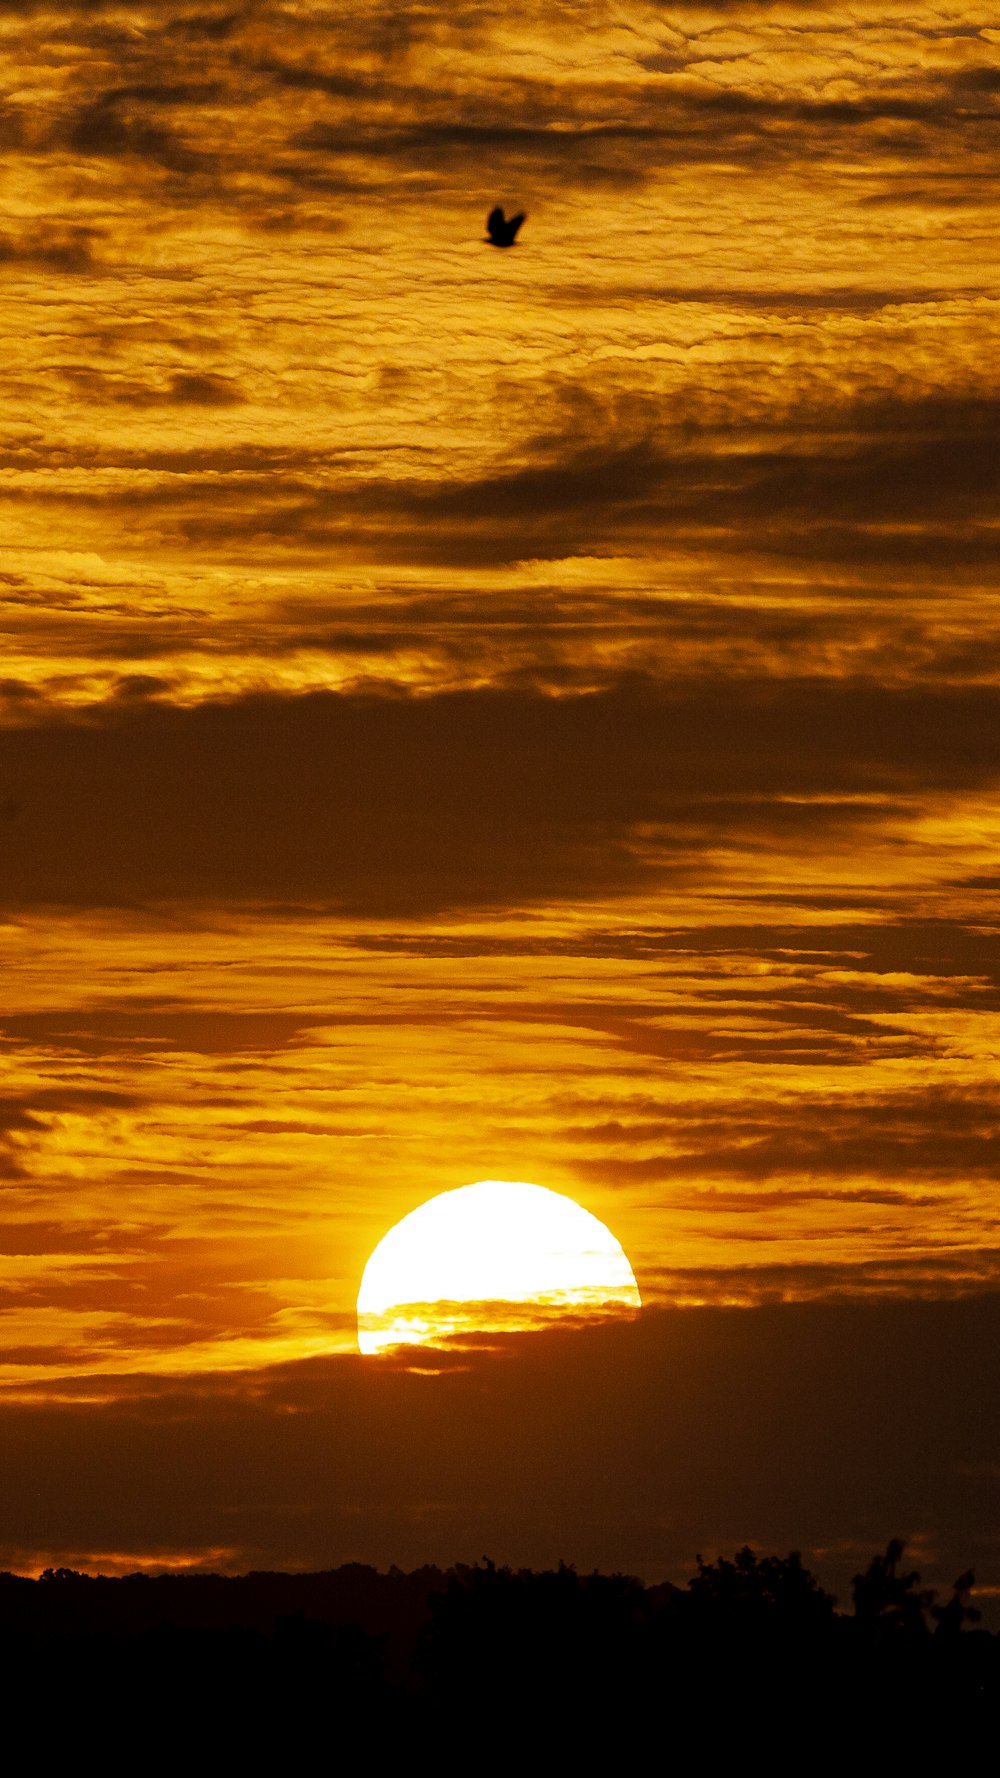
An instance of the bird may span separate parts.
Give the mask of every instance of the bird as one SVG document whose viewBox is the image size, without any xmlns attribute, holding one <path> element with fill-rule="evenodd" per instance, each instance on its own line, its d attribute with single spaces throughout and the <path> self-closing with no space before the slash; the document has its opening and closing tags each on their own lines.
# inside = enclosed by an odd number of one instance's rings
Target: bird
<svg viewBox="0 0 1000 1778">
<path fill-rule="evenodd" d="M 486 226 L 490 244 L 496 247 L 505 248 L 514 246 L 517 233 L 525 219 L 525 214 L 521 212 L 507 219 L 501 206 L 497 204 L 490 213 L 486 222 Z"/>
</svg>

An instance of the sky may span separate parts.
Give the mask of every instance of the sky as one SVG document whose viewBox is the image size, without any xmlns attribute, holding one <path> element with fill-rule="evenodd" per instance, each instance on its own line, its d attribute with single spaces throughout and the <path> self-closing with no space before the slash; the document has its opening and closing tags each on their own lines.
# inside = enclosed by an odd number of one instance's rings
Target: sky
<svg viewBox="0 0 1000 1778">
<path fill-rule="evenodd" d="M 712 1549 L 758 1540 L 846 1568 L 893 1535 L 997 1588 L 997 1447 L 988 1382 L 1000 1310 L 997 871 L 1000 681 L 997 623 L 999 27 L 985 4 L 678 4 L 584 0 L 540 4 L 0 0 L 0 603 L 0 915 L 4 986 L 0 1016 L 0 1409 L 7 1460 L 0 1564 L 259 1566 L 496 1558 L 622 1564 L 655 1579 Z M 553 1336 L 426 1372 L 357 1358 L 354 1300 L 366 1258 L 390 1225 L 434 1193 L 491 1176 L 565 1191 L 608 1224 L 630 1258 L 647 1311 L 632 1330 Z M 483 221 L 495 201 L 528 212 L 515 249 L 490 248 Z"/>
</svg>

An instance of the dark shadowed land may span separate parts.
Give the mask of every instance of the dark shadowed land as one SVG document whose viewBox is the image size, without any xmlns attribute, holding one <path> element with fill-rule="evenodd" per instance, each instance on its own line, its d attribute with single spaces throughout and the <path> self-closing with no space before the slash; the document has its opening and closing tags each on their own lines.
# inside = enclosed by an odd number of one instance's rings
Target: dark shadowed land
<svg viewBox="0 0 1000 1778">
<path fill-rule="evenodd" d="M 117 1696 L 106 1751 L 156 1722 L 159 1745 L 194 1758 L 296 1756 L 354 1750 L 373 1760 L 397 1747 L 425 1748 L 447 1763 L 488 1763 L 493 1755 L 593 1755 L 654 1736 L 676 1753 L 766 1750 L 779 1765 L 794 1764 L 821 1734 L 824 1747 L 857 1761 L 943 1744 L 971 1753 L 991 1728 L 1000 1687 L 1000 1638 L 978 1627 L 968 1572 L 940 1599 L 908 1563 L 898 1540 L 853 1578 L 850 1608 L 842 1611 L 797 1555 L 759 1557 L 748 1548 L 699 1568 L 686 1587 L 647 1586 L 627 1575 L 500 1568 L 491 1563 L 383 1574 L 357 1563 L 327 1573 L 97 1577 L 60 1568 L 35 1580 L 0 1574 L 0 1644 L 6 1677 L 24 1702 L 57 1694 L 70 1719 L 105 1687 Z"/>
</svg>

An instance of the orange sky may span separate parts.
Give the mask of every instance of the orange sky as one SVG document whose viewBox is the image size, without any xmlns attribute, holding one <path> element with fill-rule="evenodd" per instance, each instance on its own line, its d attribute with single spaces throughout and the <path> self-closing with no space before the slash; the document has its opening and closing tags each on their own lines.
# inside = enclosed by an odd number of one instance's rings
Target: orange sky
<svg viewBox="0 0 1000 1778">
<path fill-rule="evenodd" d="M 612 1227 L 651 1306 L 951 1299 L 996 1289 L 998 722 L 996 276 L 1000 31 L 987 6 L 580 3 L 473 5 L 1 2 L 0 461 L 2 1035 L 0 1384 L 19 1402 L 123 1397 L 144 1377 L 252 1392 L 263 1367 L 350 1350 L 358 1276 L 379 1235 L 432 1192 L 491 1175 L 569 1192 Z M 516 251 L 484 245 L 483 216 L 496 199 L 529 212 Z M 55 1523 L 9 1532 L 15 1557 L 87 1544 Z M 178 1562 L 227 1539 L 189 1525 L 158 1545 Z"/>
</svg>

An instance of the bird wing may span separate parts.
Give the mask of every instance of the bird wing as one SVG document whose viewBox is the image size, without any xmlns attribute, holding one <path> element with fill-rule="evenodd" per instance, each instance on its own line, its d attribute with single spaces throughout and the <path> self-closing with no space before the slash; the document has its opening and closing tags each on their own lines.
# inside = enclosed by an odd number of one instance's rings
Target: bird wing
<svg viewBox="0 0 1000 1778">
<path fill-rule="evenodd" d="M 520 212 L 510 218 L 506 225 L 508 236 L 512 242 L 525 219 L 525 212 Z"/>
<path fill-rule="evenodd" d="M 503 232 L 505 228 L 504 212 L 498 204 L 490 213 L 487 219 L 486 226 L 491 239 L 496 240 Z"/>
</svg>

